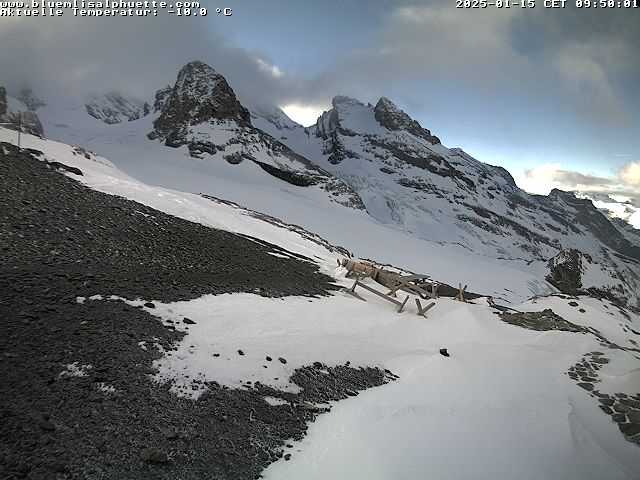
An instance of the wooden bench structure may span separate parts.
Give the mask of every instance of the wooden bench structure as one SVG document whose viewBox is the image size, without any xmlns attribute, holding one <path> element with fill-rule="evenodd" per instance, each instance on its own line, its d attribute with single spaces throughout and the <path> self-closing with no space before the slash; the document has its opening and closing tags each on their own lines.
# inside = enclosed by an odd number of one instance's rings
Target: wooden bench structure
<svg viewBox="0 0 640 480">
<path fill-rule="evenodd" d="M 355 292 L 356 287 L 358 286 L 366 290 L 379 296 L 384 299 L 393 303 L 399 307 L 397 311 L 399 314 L 403 309 L 409 298 L 408 294 L 403 302 L 402 302 L 371 287 L 359 281 L 360 277 L 358 276 L 355 281 L 352 287 L 346 290 L 346 292 L 362 300 L 365 300 Z"/>
<path fill-rule="evenodd" d="M 429 275 L 421 274 L 402 275 L 373 265 L 344 258 L 342 262 L 338 261 L 339 265 L 344 266 L 348 270 L 347 277 L 355 277 L 355 281 L 352 287 L 344 291 L 364 301 L 364 299 L 354 291 L 358 286 L 387 300 L 398 306 L 398 312 L 402 311 L 408 300 L 409 295 L 402 302 L 396 299 L 397 292 L 401 291 L 419 297 L 415 299 L 418 311 L 417 315 L 425 316 L 427 311 L 434 306 L 435 302 L 430 302 L 423 307 L 419 299 L 426 300 L 434 300 L 439 298 L 438 291 L 441 284 L 430 279 Z M 463 286 L 459 283 L 458 289 L 442 283 L 444 291 L 443 295 L 465 303 L 465 294 L 475 299 L 481 295 L 466 292 L 467 285 Z M 359 280 L 366 276 L 389 289 L 386 294 L 363 283 Z"/>
</svg>

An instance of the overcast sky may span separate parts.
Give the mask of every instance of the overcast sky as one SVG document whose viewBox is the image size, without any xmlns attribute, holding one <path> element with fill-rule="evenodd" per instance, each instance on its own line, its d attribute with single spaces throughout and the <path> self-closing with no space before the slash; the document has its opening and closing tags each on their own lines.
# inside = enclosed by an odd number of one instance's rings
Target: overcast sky
<svg viewBox="0 0 640 480">
<path fill-rule="evenodd" d="M 75 101 L 89 93 L 116 90 L 150 99 L 158 88 L 173 83 L 181 65 L 196 58 L 205 61 L 225 76 L 243 101 L 258 97 L 276 103 L 305 124 L 330 105 L 332 96 L 343 93 L 374 104 L 381 95 L 391 99 L 451 147 L 459 146 L 481 161 L 506 166 L 523 188 L 539 193 L 556 186 L 566 189 L 590 189 L 640 196 L 640 96 L 637 92 L 640 75 L 640 9 L 577 9 L 568 1 L 566 9 L 545 9 L 539 0 L 535 9 L 455 9 L 455 0 L 420 1 L 352 0 L 315 2 L 295 0 L 229 0 L 225 5 L 206 2 L 211 12 L 205 19 L 162 15 L 151 18 L 61 18 L 13 19 L 0 16 L 0 83 L 14 91 L 27 82 L 39 96 L 49 101 Z M 215 5 L 234 9 L 229 18 L 213 13 Z"/>
</svg>

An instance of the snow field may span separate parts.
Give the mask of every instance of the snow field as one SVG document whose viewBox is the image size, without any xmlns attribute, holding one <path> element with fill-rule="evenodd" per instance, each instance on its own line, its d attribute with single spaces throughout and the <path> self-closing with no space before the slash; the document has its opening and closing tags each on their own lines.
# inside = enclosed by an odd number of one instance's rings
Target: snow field
<svg viewBox="0 0 640 480">
<path fill-rule="evenodd" d="M 174 393 L 197 398 L 204 390 L 191 390 L 191 380 L 214 381 L 235 388 L 257 381 L 284 390 L 297 391 L 288 379 L 296 368 L 319 361 L 328 365 L 344 364 L 386 367 L 401 378 L 386 385 L 362 392 L 357 397 L 333 403 L 331 413 L 320 416 L 310 427 L 308 437 L 294 444 L 291 461 L 280 460 L 266 469 L 265 478 L 278 479 L 502 478 L 547 479 L 633 478 L 640 467 L 637 447 L 625 440 L 608 417 L 598 409 L 596 401 L 564 374 L 569 366 L 580 360 L 583 353 L 603 349 L 595 336 L 556 331 L 546 332 L 530 331 L 501 322 L 491 307 L 439 298 L 425 319 L 416 315 L 413 304 L 399 315 L 391 304 L 365 291 L 366 303 L 340 292 L 317 300 L 300 297 L 273 299 L 250 294 L 208 295 L 191 301 L 166 304 L 155 302 L 155 308 L 142 307 L 149 313 L 187 333 L 176 351 L 168 352 L 154 364 L 161 372 L 154 378 L 161 382 L 171 381 Z M 449 359 L 437 353 L 442 346 L 449 349 Z M 126 301 L 141 307 L 146 300 Z M 181 323 L 185 316 L 196 324 Z"/>
</svg>

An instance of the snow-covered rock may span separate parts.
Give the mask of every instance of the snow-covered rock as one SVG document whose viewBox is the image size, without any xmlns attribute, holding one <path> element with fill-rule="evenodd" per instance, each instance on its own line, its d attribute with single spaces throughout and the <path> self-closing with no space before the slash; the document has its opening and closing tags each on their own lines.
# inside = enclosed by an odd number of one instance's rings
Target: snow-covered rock
<svg viewBox="0 0 640 480">
<path fill-rule="evenodd" d="M 12 97 L 8 96 L 4 87 L 0 86 L 0 122 L 10 129 L 17 130 L 19 126 L 22 132 L 40 136 L 44 135 L 43 127 L 37 115 L 26 105 L 20 101 Z"/>
<path fill-rule="evenodd" d="M 149 104 L 144 101 L 132 96 L 124 95 L 117 92 L 110 92 L 103 94 L 94 94 L 87 97 L 85 105 L 87 113 L 93 117 L 102 121 L 108 124 L 114 124 L 126 121 L 133 121 L 149 114 L 150 110 Z"/>
<path fill-rule="evenodd" d="M 550 260 L 548 265 L 550 270 L 547 280 L 562 292 L 571 295 L 591 295 L 609 300 L 619 305 L 625 305 L 628 297 L 634 295 L 633 287 L 625 283 L 625 276 L 620 274 L 606 265 L 597 264 L 590 256 L 574 249 L 569 249 L 562 251 Z"/>
<path fill-rule="evenodd" d="M 33 92 L 30 87 L 26 86 L 20 90 L 17 99 L 27 106 L 28 109 L 35 112 L 39 108 L 47 105 L 44 101 L 36 96 Z"/>
</svg>

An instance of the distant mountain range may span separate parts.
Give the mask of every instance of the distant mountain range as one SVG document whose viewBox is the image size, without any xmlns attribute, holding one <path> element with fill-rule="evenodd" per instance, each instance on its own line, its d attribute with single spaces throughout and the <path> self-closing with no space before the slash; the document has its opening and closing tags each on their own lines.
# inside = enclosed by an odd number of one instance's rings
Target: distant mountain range
<svg viewBox="0 0 640 480">
<path fill-rule="evenodd" d="M 626 222 L 639 211 L 634 205 L 611 208 L 621 220 L 611 220 L 598 209 L 607 209 L 607 199 L 554 190 L 547 196 L 531 195 L 519 189 L 506 169 L 480 162 L 461 149 L 444 147 L 439 138 L 383 96 L 374 106 L 346 96 L 334 96 L 331 109 L 320 116 L 315 124 L 306 128 L 289 119 L 280 109 L 267 103 L 242 105 L 224 77 L 210 66 L 196 60 L 180 69 L 175 84 L 158 90 L 152 107 L 144 101 L 115 92 L 90 97 L 85 104 L 86 112 L 75 111 L 74 115 L 90 115 L 100 122 L 83 124 L 84 134 L 65 132 L 67 124 L 60 112 L 46 108 L 46 130 L 51 127 L 56 137 L 68 142 L 88 142 L 87 147 L 111 151 L 111 157 L 138 157 L 130 164 L 141 172 L 172 167 L 170 173 L 157 180 L 167 186 L 221 196 L 226 180 L 247 188 L 241 193 L 229 186 L 229 200 L 261 206 L 266 213 L 278 216 L 284 203 L 300 201 L 301 212 L 309 202 L 319 206 L 320 210 L 309 210 L 309 216 L 332 215 L 329 204 L 360 213 L 364 210 L 376 221 L 426 241 L 458 246 L 476 254 L 501 261 L 525 263 L 533 272 L 547 271 L 549 281 L 561 290 L 563 283 L 553 276 L 554 268 L 579 254 L 584 256 L 590 274 L 572 285 L 604 295 L 613 295 L 621 302 L 638 306 L 640 286 L 640 234 Z M 0 95 L 0 115 L 6 117 Z"/>
</svg>

